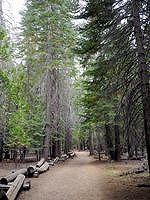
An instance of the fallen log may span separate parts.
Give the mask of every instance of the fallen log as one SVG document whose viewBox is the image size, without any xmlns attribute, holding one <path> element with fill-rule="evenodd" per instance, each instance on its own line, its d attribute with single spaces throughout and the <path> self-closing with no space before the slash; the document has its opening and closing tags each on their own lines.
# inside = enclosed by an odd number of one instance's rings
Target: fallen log
<svg viewBox="0 0 150 200">
<path fill-rule="evenodd" d="M 0 190 L 2 190 L 7 191 L 10 187 L 10 185 L 0 184 Z"/>
<path fill-rule="evenodd" d="M 121 174 L 120 175 L 120 176 L 124 176 L 132 174 L 137 174 L 145 172 L 145 169 L 144 168 L 140 166 L 140 167 L 135 168 Z"/>
<path fill-rule="evenodd" d="M 58 162 L 59 161 L 59 157 L 56 157 L 53 162 L 54 162 L 54 164 Z"/>
<path fill-rule="evenodd" d="M 72 152 L 73 151 L 71 151 L 70 150 L 67 154 L 69 157 Z"/>
<path fill-rule="evenodd" d="M 22 174 L 19 174 L 13 183 L 8 190 L 6 194 L 6 195 L 8 199 L 9 200 L 15 200 L 17 195 L 18 195 L 18 194 L 20 190 L 23 185 L 25 178 L 26 177 Z"/>
<path fill-rule="evenodd" d="M 145 169 L 141 167 L 139 168 L 138 168 L 134 170 L 133 169 L 133 173 L 137 174 L 142 173 L 146 170 Z"/>
<path fill-rule="evenodd" d="M 128 171 L 121 174 L 119 175 L 121 176 L 133 174 L 137 174 L 142 173 L 148 170 L 148 161 L 144 159 L 143 160 L 142 164 L 141 162 L 140 165 L 132 169 L 128 170 Z"/>
<path fill-rule="evenodd" d="M 49 161 L 48 164 L 52 166 L 54 166 L 54 161 Z"/>
<path fill-rule="evenodd" d="M 40 173 L 46 172 L 49 168 L 49 166 L 48 162 L 46 162 L 39 168 L 37 168 L 37 171 Z"/>
<path fill-rule="evenodd" d="M 39 176 L 39 172 L 37 171 L 35 171 L 33 175 L 34 178 L 38 178 Z"/>
<path fill-rule="evenodd" d="M 70 155 L 70 158 L 74 158 L 75 154 L 73 151 Z"/>
<path fill-rule="evenodd" d="M 34 166 L 30 165 L 27 169 L 28 178 L 29 177 L 33 177 L 33 176 L 36 171 L 36 166 Z"/>
<path fill-rule="evenodd" d="M 24 169 L 16 170 L 18 171 L 9 174 L 5 177 L 3 177 L 0 179 L 0 183 L 3 184 L 7 185 L 10 181 L 11 182 L 20 174 L 26 175 L 27 174 L 27 170 L 25 167 Z"/>
<path fill-rule="evenodd" d="M 138 157 L 134 156 L 128 159 L 131 160 L 141 160 L 145 158 L 145 156 L 136 156 Z"/>
<path fill-rule="evenodd" d="M 137 187 L 150 187 L 150 183 L 140 183 L 142 184 L 138 184 Z"/>
<path fill-rule="evenodd" d="M 12 186 L 13 182 L 9 182 L 6 186 L 6 184 L 0 184 L 0 190 L 2 190 L 6 191 L 7 190 Z"/>
<path fill-rule="evenodd" d="M 43 157 L 36 165 L 36 167 L 40 167 L 39 168 L 44 164 L 45 160 Z"/>
<path fill-rule="evenodd" d="M 74 157 L 75 153 L 72 151 L 71 151 L 66 154 L 70 157 L 68 158 Z"/>
<path fill-rule="evenodd" d="M 59 161 L 64 161 L 68 159 L 70 157 L 66 154 L 62 154 L 60 158 L 59 157 Z"/>
<path fill-rule="evenodd" d="M 49 160 L 47 161 L 49 165 L 54 166 L 54 164 L 58 161 L 56 160 L 60 158 L 57 157 L 53 160 Z"/>
<path fill-rule="evenodd" d="M 142 160 L 143 162 L 142 163 L 142 167 L 146 170 L 148 170 L 148 160 L 144 159 Z"/>
<path fill-rule="evenodd" d="M 53 160 L 49 160 L 48 163 L 49 165 L 54 166 L 54 164 L 58 162 L 59 161 L 59 157 L 57 157 Z"/>
<path fill-rule="evenodd" d="M 0 190 L 0 200 L 8 200 L 8 199 L 5 192 L 2 190 Z"/>
<path fill-rule="evenodd" d="M 61 158 L 68 159 L 70 157 L 66 154 L 62 154 L 61 157 Z"/>
<path fill-rule="evenodd" d="M 22 187 L 23 190 L 29 190 L 31 187 L 31 181 L 29 180 L 25 180 Z"/>
</svg>

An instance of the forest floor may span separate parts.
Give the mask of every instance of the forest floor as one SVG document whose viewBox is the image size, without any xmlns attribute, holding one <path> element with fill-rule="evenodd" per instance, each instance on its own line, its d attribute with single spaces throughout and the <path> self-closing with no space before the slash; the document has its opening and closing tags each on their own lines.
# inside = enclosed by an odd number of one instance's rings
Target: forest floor
<svg viewBox="0 0 150 200">
<path fill-rule="evenodd" d="M 112 162 L 111 163 L 94 160 L 93 158 L 88 156 L 89 152 L 78 152 L 76 158 L 69 160 L 64 163 L 58 164 L 53 167 L 51 167 L 49 171 L 43 174 L 38 178 L 32 178 L 31 183 L 31 188 L 29 191 L 23 192 L 19 195 L 18 200 L 150 200 L 150 188 L 140 188 L 136 187 L 137 184 L 147 180 L 148 174 L 144 173 L 137 175 L 131 175 L 120 177 L 119 175 L 123 172 L 136 166 L 138 161 L 134 161 L 122 162 L 118 163 Z M 8 169 L 6 168 L 2 170 L 0 165 L 0 176 L 7 172 Z"/>
</svg>

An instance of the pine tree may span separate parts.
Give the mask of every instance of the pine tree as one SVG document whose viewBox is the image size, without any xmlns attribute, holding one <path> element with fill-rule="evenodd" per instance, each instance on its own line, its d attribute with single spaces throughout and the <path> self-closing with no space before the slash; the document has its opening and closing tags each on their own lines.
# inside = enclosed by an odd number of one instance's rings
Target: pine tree
<svg viewBox="0 0 150 200">
<path fill-rule="evenodd" d="M 147 121 L 149 110 L 149 81 L 147 68 L 148 52 L 148 34 L 147 30 L 148 18 L 148 1 L 117 1 L 113 0 L 99 1 L 91 1 L 89 0 L 84 12 L 79 16 L 88 20 L 85 26 L 81 29 L 82 37 L 80 40 L 78 52 L 82 55 L 83 61 L 83 65 L 86 69 L 91 68 L 93 73 L 89 74 L 89 82 L 91 86 L 95 86 L 94 83 L 96 83 L 96 95 L 100 91 L 99 88 L 103 87 L 103 89 L 100 93 L 104 99 L 111 97 L 113 100 L 113 96 L 119 98 L 119 104 L 111 104 L 115 106 L 116 113 L 117 117 L 119 112 L 120 117 L 119 118 L 123 120 L 128 128 L 124 130 L 129 137 L 129 132 L 133 131 L 133 126 L 140 130 L 143 125 L 138 123 L 142 116 L 141 107 L 143 105 L 144 116 L 143 119 L 143 124 L 145 124 L 145 132 L 147 147 L 149 150 L 149 134 L 147 131 Z M 130 112 L 128 112 L 129 120 L 127 121 L 123 118 L 124 114 L 122 109 L 127 101 Z M 89 116 L 93 117 L 93 110 L 88 113 Z M 101 62 L 106 62 L 105 66 L 103 69 Z M 90 91 L 94 91 L 94 87 L 89 87 Z M 101 95 L 97 97 L 101 102 Z M 93 106 L 97 105 L 95 101 Z M 107 106 L 104 110 L 107 112 Z M 147 112 L 144 111 L 147 106 Z M 98 70 L 94 69 L 99 66 Z M 126 100 L 130 97 L 130 101 Z M 102 107 L 102 105 L 98 105 L 98 107 Z M 150 151 L 148 150 L 148 158 Z M 98 75 L 98 72 L 103 73 Z M 137 66 L 137 59 L 139 64 Z M 96 81 L 100 79 L 100 82 Z M 99 122 L 100 118 L 98 118 Z"/>
<path fill-rule="evenodd" d="M 43 116 L 44 116 L 43 127 L 43 132 L 44 136 L 43 141 L 43 148 L 44 156 L 47 160 L 49 153 L 49 149 L 52 156 L 57 157 L 61 152 L 61 142 L 63 129 L 60 124 L 61 120 L 64 124 L 65 128 L 65 132 L 70 132 L 70 126 L 67 122 L 66 116 L 70 117 L 70 94 L 65 95 L 67 90 L 69 94 L 70 81 L 68 81 L 70 76 L 69 72 L 73 65 L 74 59 L 71 49 L 74 44 L 74 33 L 71 21 L 71 17 L 69 13 L 72 8 L 71 1 L 43 1 L 31 0 L 33 1 L 27 1 L 26 6 L 27 6 L 27 10 L 23 12 L 22 29 L 22 35 L 21 48 L 25 62 L 26 71 L 27 77 L 27 86 L 28 100 L 29 104 L 32 104 L 31 100 L 31 92 L 36 88 L 37 92 L 36 94 L 42 101 L 44 105 Z M 66 89 L 62 89 L 61 84 L 65 85 Z M 66 101 L 62 101 L 62 97 L 66 97 Z M 68 80 L 64 78 L 68 75 Z"/>
</svg>

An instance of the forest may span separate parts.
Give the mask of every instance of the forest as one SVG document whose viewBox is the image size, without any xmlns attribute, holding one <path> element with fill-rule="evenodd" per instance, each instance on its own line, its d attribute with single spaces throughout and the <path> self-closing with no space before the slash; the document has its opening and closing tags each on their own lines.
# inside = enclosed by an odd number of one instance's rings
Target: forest
<svg viewBox="0 0 150 200">
<path fill-rule="evenodd" d="M 149 62 L 150 48 L 150 0 L 25 0 L 24 9 L 20 10 L 20 23 L 14 23 L 11 11 L 6 12 L 5 8 L 8 1 L 0 0 L 0 171 L 11 166 L 15 167 L 40 161 L 44 158 L 45 163 L 63 159 L 75 158 L 67 162 L 70 167 L 81 158 L 81 168 L 86 151 L 90 155 L 89 159 L 94 159 L 101 165 L 106 164 L 105 168 L 114 167 L 118 168 L 122 163 L 129 164 L 129 171 L 121 173 L 125 178 L 129 174 L 138 174 L 143 175 L 146 188 L 150 187 L 149 173 L 150 169 L 150 66 Z M 145 200 L 150 198 L 150 194 L 148 190 L 142 192 L 148 195 L 138 198 Z M 63 197 L 63 200 L 69 199 L 73 200 L 84 199 L 73 196 Z M 131 196 L 117 199 L 139 199 Z M 102 199 L 98 196 L 94 198 L 90 197 L 85 199 Z M 113 200 L 113 197 L 105 198 L 103 200 Z M 46 196 L 38 199 L 48 200 Z M 33 197 L 27 197 L 27 199 L 37 199 Z M 15 6 L 18 2 L 12 1 Z M 135 176 L 135 181 L 140 178 Z M 56 197 L 52 200 L 61 199 Z"/>
</svg>

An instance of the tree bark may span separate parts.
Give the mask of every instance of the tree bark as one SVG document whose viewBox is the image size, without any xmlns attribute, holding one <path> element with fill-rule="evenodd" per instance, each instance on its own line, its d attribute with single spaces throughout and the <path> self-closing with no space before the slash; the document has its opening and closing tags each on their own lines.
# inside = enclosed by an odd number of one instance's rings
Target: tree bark
<svg viewBox="0 0 150 200">
<path fill-rule="evenodd" d="M 15 200 L 17 196 L 19 191 L 23 184 L 25 179 L 25 176 L 21 174 L 19 174 L 15 180 L 12 185 L 9 189 L 6 194 L 8 199 L 11 200 Z"/>
<path fill-rule="evenodd" d="M 93 155 L 94 154 L 93 141 L 93 137 L 90 129 L 89 131 L 89 135 L 88 139 L 89 143 L 89 147 L 90 155 Z"/>
<path fill-rule="evenodd" d="M 43 152 L 45 160 L 49 159 L 48 158 L 49 153 L 50 155 L 49 149 L 50 151 L 50 138 L 53 139 L 53 137 L 49 137 L 56 134 L 57 130 L 57 111 L 58 107 L 57 102 L 57 91 L 56 84 L 57 79 L 56 74 L 56 69 L 47 69 L 46 71 L 45 80 L 45 84 L 46 102 L 46 107 L 45 128 L 45 135 L 43 145 L 44 145 Z"/>
<path fill-rule="evenodd" d="M 0 162 L 2 162 L 3 158 L 3 135 L 0 130 Z"/>
<path fill-rule="evenodd" d="M 45 160 L 43 157 L 36 165 L 36 167 L 40 167 L 44 164 Z"/>
<path fill-rule="evenodd" d="M 146 55 L 144 47 L 144 36 L 142 32 L 140 17 L 140 1 L 138 0 L 132 0 L 132 7 L 133 19 L 134 31 L 136 46 L 138 63 L 139 77 L 141 85 L 142 102 L 143 106 L 143 110 L 144 126 L 146 143 L 148 159 L 149 169 L 149 174 L 150 172 L 150 91 L 149 76 L 148 65 L 146 62 Z"/>
<path fill-rule="evenodd" d="M 46 172 L 49 168 L 49 166 L 48 162 L 46 162 L 39 168 L 37 168 L 37 171 L 40 173 Z"/>
<path fill-rule="evenodd" d="M 6 184 L 6 185 L 10 182 L 14 180 L 18 175 L 23 174 L 23 175 L 27 173 L 27 169 L 25 168 L 23 169 L 17 170 L 16 172 L 12 173 L 5 177 L 2 177 L 0 180 L 0 181 L 2 184 Z"/>
<path fill-rule="evenodd" d="M 65 143 L 65 152 L 66 154 L 70 151 L 71 147 L 71 136 L 70 129 L 68 126 L 66 130 Z"/>
<path fill-rule="evenodd" d="M 115 159 L 114 158 L 113 142 L 112 136 L 111 129 L 109 124 L 105 124 L 106 134 L 105 136 L 106 140 L 107 147 L 109 156 L 110 156 L 111 160 Z"/>
<path fill-rule="evenodd" d="M 49 141 L 51 129 L 50 131 L 50 125 L 49 124 L 45 124 L 45 132 L 44 130 L 45 133 L 43 143 L 43 156 L 45 159 L 46 161 L 48 159 L 49 151 L 49 142 L 51 141 Z"/>
<path fill-rule="evenodd" d="M 115 154 L 114 158 L 116 161 L 120 161 L 120 132 L 118 122 L 117 115 L 115 118 L 114 133 L 115 131 Z"/>
<path fill-rule="evenodd" d="M 101 142 L 100 129 L 99 127 L 96 127 L 96 131 L 97 143 L 97 149 L 98 153 L 99 161 L 101 160 L 101 149 L 102 151 L 101 146 Z"/>
<path fill-rule="evenodd" d="M 4 25 L 3 14 L 3 2 L 4 1 L 0 0 L 0 25 L 3 26 Z"/>
</svg>

